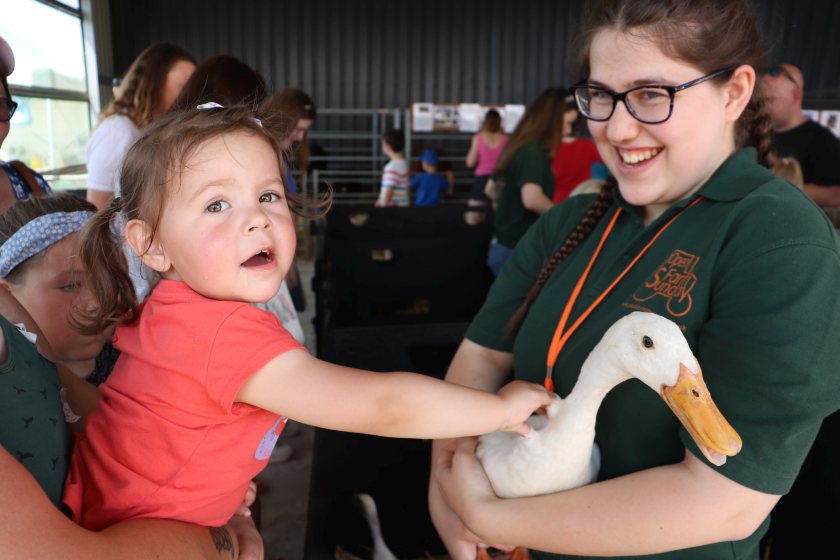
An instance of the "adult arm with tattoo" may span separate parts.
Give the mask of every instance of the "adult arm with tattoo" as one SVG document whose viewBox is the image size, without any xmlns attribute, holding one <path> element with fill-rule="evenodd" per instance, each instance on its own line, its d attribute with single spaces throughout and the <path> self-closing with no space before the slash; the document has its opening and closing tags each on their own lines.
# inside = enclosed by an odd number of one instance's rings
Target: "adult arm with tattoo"
<svg viewBox="0 0 840 560">
<path fill-rule="evenodd" d="M 117 560 L 136 560 L 152 558 L 177 558 L 185 560 L 263 560 L 262 543 L 251 519 L 238 515 L 222 528 L 209 528 L 175 521 L 152 519 L 141 519 L 125 521 L 98 532 L 89 531 L 76 525 L 53 506 L 32 476 L 4 449 L 0 449 L 0 502 L 3 506 L 0 516 L 0 557 L 41 559 L 62 558 L 69 560 L 93 558 L 107 558 Z"/>
</svg>

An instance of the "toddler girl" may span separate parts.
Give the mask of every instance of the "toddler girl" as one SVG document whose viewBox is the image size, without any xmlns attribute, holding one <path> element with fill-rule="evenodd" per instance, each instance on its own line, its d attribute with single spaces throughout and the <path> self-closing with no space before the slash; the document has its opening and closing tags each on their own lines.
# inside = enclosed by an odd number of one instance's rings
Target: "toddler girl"
<svg viewBox="0 0 840 560">
<path fill-rule="evenodd" d="M 296 250 L 291 210 L 300 211 L 301 201 L 284 190 L 281 146 L 267 122 L 265 128 L 244 108 L 211 108 L 171 114 L 154 123 L 128 152 L 121 174 L 122 197 L 95 217 L 84 233 L 81 251 L 99 307 L 84 322 L 94 332 L 116 323 L 115 345 L 123 353 L 95 411 L 89 418 L 86 437 L 77 443 L 64 495 L 76 521 L 95 530 L 125 518 L 162 517 L 213 526 L 224 524 L 242 501 L 250 480 L 265 466 L 287 417 L 324 428 L 399 437 L 432 438 L 477 434 L 499 429 L 525 431 L 522 422 L 536 409 L 551 402 L 549 394 L 536 385 L 518 382 L 492 394 L 409 373 L 373 373 L 330 364 L 311 357 L 272 315 L 249 304 L 274 297 Z M 125 239 L 135 253 L 163 278 L 138 309 L 117 240 L 110 226 L 116 212 L 122 212 Z"/>
</svg>

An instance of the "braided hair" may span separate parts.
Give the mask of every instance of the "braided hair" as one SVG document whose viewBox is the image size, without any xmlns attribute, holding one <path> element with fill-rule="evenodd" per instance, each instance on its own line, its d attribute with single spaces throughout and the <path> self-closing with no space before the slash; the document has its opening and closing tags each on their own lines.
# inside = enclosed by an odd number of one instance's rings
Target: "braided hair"
<svg viewBox="0 0 840 560">
<path fill-rule="evenodd" d="M 596 199 L 587 210 L 578 223 L 558 249 L 546 260 L 539 272 L 534 283 L 528 292 L 525 299 L 506 325 L 506 333 L 510 334 L 516 331 L 521 324 L 531 305 L 538 297 L 542 289 L 559 265 L 590 235 L 613 202 L 613 194 L 617 184 L 613 177 L 609 177 L 599 192 Z"/>
</svg>

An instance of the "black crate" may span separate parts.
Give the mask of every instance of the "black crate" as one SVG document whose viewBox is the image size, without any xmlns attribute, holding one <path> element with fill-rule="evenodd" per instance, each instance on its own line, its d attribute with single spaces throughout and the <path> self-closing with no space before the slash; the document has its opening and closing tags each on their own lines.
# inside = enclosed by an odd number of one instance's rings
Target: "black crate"
<svg viewBox="0 0 840 560">
<path fill-rule="evenodd" d="M 430 441 L 385 438 L 317 429 L 314 442 L 306 541 L 306 559 L 333 559 L 335 547 L 339 545 L 346 550 L 360 553 L 372 546 L 368 526 L 353 502 L 353 495 L 360 492 L 370 493 L 377 502 L 385 541 L 398 557 L 415 558 L 430 554 L 443 554 L 445 550 L 431 523 L 426 500 L 431 446 Z M 318 356 L 335 363 L 377 371 L 415 371 L 442 378 L 467 328 L 468 323 L 446 323 L 442 324 L 334 328 L 324 334 L 323 354 Z"/>
<path fill-rule="evenodd" d="M 492 281 L 492 274 L 485 263 L 491 232 L 489 222 L 475 227 L 465 225 L 463 217 L 464 207 L 381 209 L 366 207 L 337 207 L 330 211 L 323 233 L 313 286 L 318 298 L 316 328 L 319 333 L 326 324 L 337 326 L 433 323 L 469 321 L 479 309 Z"/>
</svg>

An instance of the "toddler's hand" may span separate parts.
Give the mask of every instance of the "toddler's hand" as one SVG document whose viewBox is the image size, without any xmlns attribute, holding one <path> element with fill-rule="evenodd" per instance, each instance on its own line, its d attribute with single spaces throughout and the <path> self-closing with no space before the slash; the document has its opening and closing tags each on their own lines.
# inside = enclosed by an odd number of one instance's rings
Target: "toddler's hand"
<svg viewBox="0 0 840 560">
<path fill-rule="evenodd" d="M 500 389 L 497 394 L 501 397 L 508 413 L 506 423 L 498 429 L 502 431 L 513 431 L 521 435 L 525 435 L 530 432 L 530 426 L 525 422 L 533 412 L 552 403 L 555 397 L 542 386 L 524 381 L 513 381 Z"/>
</svg>

